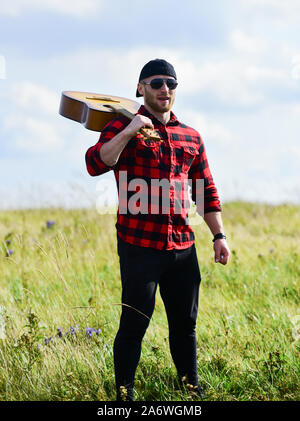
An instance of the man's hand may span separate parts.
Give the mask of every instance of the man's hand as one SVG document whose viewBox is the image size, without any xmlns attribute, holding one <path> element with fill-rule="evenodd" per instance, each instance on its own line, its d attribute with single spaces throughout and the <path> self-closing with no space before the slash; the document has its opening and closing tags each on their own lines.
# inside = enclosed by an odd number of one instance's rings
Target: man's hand
<svg viewBox="0 0 300 421">
<path fill-rule="evenodd" d="M 215 261 L 217 264 L 218 262 L 224 265 L 226 265 L 229 259 L 231 253 L 230 252 L 229 248 L 225 239 L 218 239 L 214 241 Z"/>
<path fill-rule="evenodd" d="M 129 125 L 123 130 L 115 136 L 109 141 L 103 144 L 100 150 L 100 157 L 103 162 L 108 166 L 113 167 L 118 161 L 120 155 L 123 150 L 131 138 L 135 136 L 142 127 L 146 126 L 150 127 L 154 129 L 152 122 L 148 117 L 141 115 L 136 115 Z"/>
<path fill-rule="evenodd" d="M 126 128 L 126 132 L 132 137 L 136 136 L 136 135 L 142 127 L 148 127 L 152 129 L 154 129 L 154 127 L 152 121 L 148 117 L 138 114 L 137 114 Z"/>
</svg>

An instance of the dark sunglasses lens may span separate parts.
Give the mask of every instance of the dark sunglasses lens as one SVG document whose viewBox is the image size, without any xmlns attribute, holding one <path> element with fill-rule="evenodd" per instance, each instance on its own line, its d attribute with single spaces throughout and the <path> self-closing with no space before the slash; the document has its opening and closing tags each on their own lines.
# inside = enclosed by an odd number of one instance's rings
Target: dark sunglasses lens
<svg viewBox="0 0 300 421">
<path fill-rule="evenodd" d="M 154 89 L 159 89 L 163 86 L 164 80 L 165 79 L 155 78 L 157 79 L 153 79 L 150 83 L 151 88 Z M 178 84 L 176 80 L 171 79 L 167 79 L 166 81 L 167 85 L 168 88 L 172 90 L 176 88 Z"/>
<path fill-rule="evenodd" d="M 167 87 L 172 90 L 175 89 L 176 89 L 176 88 L 178 84 L 175 80 L 171 79 L 168 79 L 167 82 Z"/>
<path fill-rule="evenodd" d="M 150 84 L 151 88 L 154 89 L 160 89 L 163 85 L 163 79 L 153 79 Z"/>
</svg>

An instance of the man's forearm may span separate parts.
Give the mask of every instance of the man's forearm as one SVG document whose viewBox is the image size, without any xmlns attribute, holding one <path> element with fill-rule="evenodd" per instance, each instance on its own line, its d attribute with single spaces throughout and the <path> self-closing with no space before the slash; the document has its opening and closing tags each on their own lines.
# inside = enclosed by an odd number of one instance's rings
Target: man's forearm
<svg viewBox="0 0 300 421">
<path fill-rule="evenodd" d="M 203 217 L 205 221 L 213 235 L 214 235 L 221 232 L 222 233 L 224 233 L 223 223 L 222 221 L 221 212 L 207 212 L 209 213 L 205 213 Z"/>
<path fill-rule="evenodd" d="M 149 127 L 154 130 L 153 122 L 147 117 L 139 114 L 137 114 L 133 119 L 128 126 L 106 143 L 104 143 L 100 150 L 100 157 L 103 162 L 108 166 L 114 166 L 118 161 L 120 155 L 123 150 L 131 138 L 133 138 L 139 131 L 143 127 Z"/>
<path fill-rule="evenodd" d="M 126 128 L 119 133 L 110 140 L 103 144 L 100 150 L 100 157 L 103 162 L 108 166 L 114 166 L 118 161 L 120 155 L 132 136 L 131 132 L 127 131 Z"/>
</svg>

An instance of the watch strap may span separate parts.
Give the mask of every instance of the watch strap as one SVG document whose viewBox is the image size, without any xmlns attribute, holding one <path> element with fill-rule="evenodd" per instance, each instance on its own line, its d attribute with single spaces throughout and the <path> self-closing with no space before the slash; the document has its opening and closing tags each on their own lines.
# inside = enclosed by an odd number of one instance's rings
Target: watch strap
<svg viewBox="0 0 300 421">
<path fill-rule="evenodd" d="M 213 239 L 212 241 L 214 242 L 218 239 L 226 239 L 226 235 L 222 233 L 218 233 L 216 234 L 215 234 Z"/>
</svg>

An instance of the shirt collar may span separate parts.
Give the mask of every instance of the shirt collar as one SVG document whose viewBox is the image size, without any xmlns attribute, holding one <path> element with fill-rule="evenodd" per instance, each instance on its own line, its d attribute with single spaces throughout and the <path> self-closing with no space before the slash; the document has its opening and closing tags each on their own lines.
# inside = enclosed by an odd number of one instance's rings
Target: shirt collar
<svg viewBox="0 0 300 421">
<path fill-rule="evenodd" d="M 142 104 L 137 113 L 140 114 L 144 115 L 151 119 L 155 124 L 155 122 L 160 125 L 164 124 L 162 123 L 154 116 L 148 111 L 144 105 L 143 106 Z M 171 125 L 178 125 L 179 123 L 179 122 L 175 114 L 174 114 L 172 110 L 170 114 L 170 119 L 166 125 L 168 126 Z"/>
</svg>

